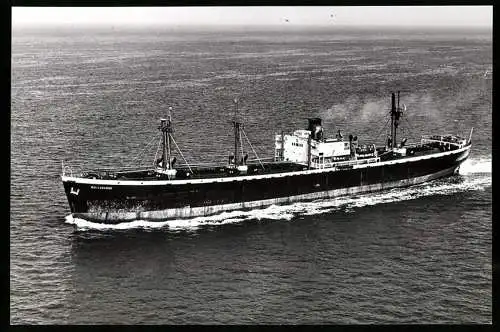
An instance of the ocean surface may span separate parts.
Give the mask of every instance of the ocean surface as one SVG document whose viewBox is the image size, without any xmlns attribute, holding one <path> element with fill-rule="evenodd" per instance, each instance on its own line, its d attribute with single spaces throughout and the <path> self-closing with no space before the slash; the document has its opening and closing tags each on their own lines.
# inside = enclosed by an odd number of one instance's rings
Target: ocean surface
<svg viewBox="0 0 500 332">
<path fill-rule="evenodd" d="M 290 29 L 127 27 L 14 27 L 12 33 L 10 243 L 10 324 L 245 324 L 492 323 L 492 199 L 491 164 L 492 146 L 492 32 L 479 30 L 350 29 L 333 27 Z M 157 147 L 159 121 L 172 106 L 176 140 L 189 164 L 224 163 L 232 146 L 233 99 L 239 99 L 239 112 L 245 121 L 245 130 L 259 158 L 273 157 L 274 133 L 305 128 L 308 117 L 322 117 L 326 136 L 334 136 L 337 131 L 358 136 L 361 143 L 384 144 L 391 92 L 401 90 L 401 101 L 407 108 L 399 135 L 416 143 L 422 134 L 440 133 L 467 136 L 474 126 L 472 153 L 456 176 L 408 188 L 358 196 L 226 213 L 213 217 L 157 223 L 139 221 L 110 227 L 71 218 L 60 177 L 62 160 L 73 172 L 90 167 L 151 166 Z"/>
</svg>

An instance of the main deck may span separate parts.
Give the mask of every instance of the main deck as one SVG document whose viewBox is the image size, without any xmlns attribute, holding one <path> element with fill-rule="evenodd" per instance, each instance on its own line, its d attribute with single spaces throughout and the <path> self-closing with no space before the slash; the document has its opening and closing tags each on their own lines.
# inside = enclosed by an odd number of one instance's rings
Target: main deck
<svg viewBox="0 0 500 332">
<path fill-rule="evenodd" d="M 304 163 L 299 163 L 282 161 L 276 162 L 248 163 L 248 168 L 246 172 L 240 172 L 236 169 L 223 165 L 216 167 L 201 167 L 182 165 L 176 168 L 177 172 L 175 178 L 169 178 L 167 174 L 162 174 L 154 168 L 146 168 L 120 169 L 104 168 L 85 171 L 75 177 L 94 179 L 134 181 L 174 180 L 199 179 L 222 178 L 226 177 L 260 175 L 292 172 L 310 169 L 336 169 L 340 170 L 352 168 L 356 165 L 371 164 L 383 161 L 398 160 L 413 157 L 429 155 L 445 151 L 457 150 L 460 146 L 454 142 L 445 141 L 443 136 L 434 136 L 426 140 L 426 144 L 415 145 L 406 147 L 405 155 L 391 150 L 387 151 L 385 147 L 377 148 L 379 153 L 377 157 L 373 158 L 361 158 L 353 160 L 334 162 L 325 162 L 318 160 L 311 162 L 310 166 Z M 73 176 L 71 168 L 63 166 L 63 175 L 68 175 Z"/>
</svg>

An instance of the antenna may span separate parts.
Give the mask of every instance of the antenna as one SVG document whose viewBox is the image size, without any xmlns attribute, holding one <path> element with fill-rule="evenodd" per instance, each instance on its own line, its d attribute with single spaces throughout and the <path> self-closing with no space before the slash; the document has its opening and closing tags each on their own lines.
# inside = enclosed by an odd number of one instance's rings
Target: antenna
<svg viewBox="0 0 500 332">
<path fill-rule="evenodd" d="M 238 98 L 237 97 L 233 99 L 235 100 L 233 100 L 235 104 L 234 115 L 234 121 L 237 121 L 238 107 Z"/>
</svg>

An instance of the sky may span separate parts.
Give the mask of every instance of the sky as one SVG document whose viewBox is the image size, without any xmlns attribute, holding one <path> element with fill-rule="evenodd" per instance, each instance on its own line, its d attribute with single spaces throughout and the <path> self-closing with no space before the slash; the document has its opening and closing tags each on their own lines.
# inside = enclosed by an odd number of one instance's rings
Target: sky
<svg viewBox="0 0 500 332">
<path fill-rule="evenodd" d="M 77 25 L 81 24 L 140 25 L 156 24 L 173 25 L 322 25 L 361 26 L 374 25 L 397 26 L 451 26 L 492 27 L 493 21 L 493 6 L 384 6 L 380 7 L 364 6 L 337 7 L 329 6 L 293 6 L 283 7 L 261 6 L 259 7 L 75 7 L 12 7 L 12 26 L 24 25 L 67 24 Z"/>
</svg>

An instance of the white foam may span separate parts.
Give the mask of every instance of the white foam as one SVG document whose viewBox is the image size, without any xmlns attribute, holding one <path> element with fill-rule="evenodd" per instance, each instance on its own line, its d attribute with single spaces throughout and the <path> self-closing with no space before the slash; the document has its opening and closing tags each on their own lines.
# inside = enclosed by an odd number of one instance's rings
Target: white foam
<svg viewBox="0 0 500 332">
<path fill-rule="evenodd" d="M 139 228 L 148 229 L 156 229 L 167 228 L 171 230 L 185 230 L 190 231 L 195 230 L 202 226 L 234 224 L 246 221 L 273 220 L 286 220 L 290 221 L 297 216 L 308 216 L 341 211 L 351 213 L 362 207 L 416 199 L 423 197 L 439 195 L 450 195 L 455 193 L 476 190 L 483 190 L 491 185 L 491 163 L 490 159 L 477 159 L 464 162 L 461 167 L 460 172 L 462 176 L 438 180 L 405 188 L 399 188 L 373 193 L 369 193 L 353 196 L 345 196 L 332 199 L 318 200 L 310 202 L 299 202 L 288 205 L 272 205 L 265 208 L 246 211 L 237 211 L 223 212 L 213 216 L 171 220 L 160 222 L 155 222 L 140 220 L 111 225 L 95 223 L 79 218 L 74 218 L 70 215 L 66 217 L 66 222 L 75 225 L 78 230 L 119 230 Z"/>
<path fill-rule="evenodd" d="M 460 167 L 459 173 L 462 175 L 467 175 L 477 173 L 482 174 L 487 173 L 491 173 L 492 169 L 491 159 L 483 158 L 479 158 L 481 159 L 468 159 L 465 161 L 463 163 Z"/>
<path fill-rule="evenodd" d="M 148 228 L 161 228 L 169 226 L 169 221 L 161 222 L 149 222 L 141 220 L 138 220 L 130 222 L 125 222 L 114 225 L 111 225 L 91 222 L 84 219 L 79 218 L 75 218 L 70 215 L 65 217 L 67 223 L 72 224 L 76 226 L 78 230 L 121 230 L 139 228 L 147 229 Z"/>
</svg>

